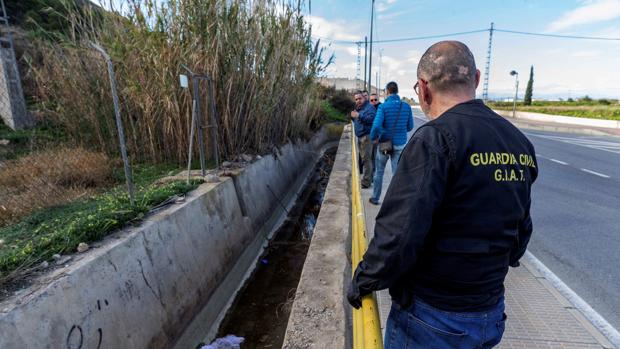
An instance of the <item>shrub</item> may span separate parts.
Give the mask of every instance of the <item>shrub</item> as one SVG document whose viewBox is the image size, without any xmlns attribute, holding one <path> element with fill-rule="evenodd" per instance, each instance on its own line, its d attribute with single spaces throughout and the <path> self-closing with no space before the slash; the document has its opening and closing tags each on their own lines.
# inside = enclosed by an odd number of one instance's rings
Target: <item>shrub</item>
<svg viewBox="0 0 620 349">
<path fill-rule="evenodd" d="M 330 104 L 337 110 L 344 114 L 348 114 L 355 106 L 355 102 L 352 97 L 350 93 L 342 89 L 335 92 L 329 99 Z"/>
</svg>

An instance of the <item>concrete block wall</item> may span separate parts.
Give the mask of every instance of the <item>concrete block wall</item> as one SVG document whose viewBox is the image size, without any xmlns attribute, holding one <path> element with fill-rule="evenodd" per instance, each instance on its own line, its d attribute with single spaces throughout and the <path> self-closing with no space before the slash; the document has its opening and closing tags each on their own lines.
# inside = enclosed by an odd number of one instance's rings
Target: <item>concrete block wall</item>
<svg viewBox="0 0 620 349">
<path fill-rule="evenodd" d="M 13 49 L 0 46 L 0 116 L 4 121 L 6 125 L 15 130 L 29 127 L 34 125 L 34 120 L 31 115 L 27 113 L 24 96 L 22 91 L 19 73 L 15 62 Z"/>
<path fill-rule="evenodd" d="M 248 166 L 236 179 L 244 188 L 236 188 L 234 179 L 224 178 L 221 183 L 203 185 L 188 195 L 184 203 L 174 205 L 150 216 L 140 227 L 127 229 L 112 235 L 84 254 L 76 255 L 70 264 L 36 280 L 32 286 L 0 304 L 0 348 L 165 348 L 174 347 L 189 348 L 213 334 L 235 294 L 249 274 L 266 241 L 265 237 L 284 217 L 273 208 L 289 202 L 276 203 L 272 195 L 258 189 L 270 183 L 275 194 L 283 200 L 294 198 L 329 138 L 325 132 L 320 132 L 309 142 L 284 147 L 279 158 L 267 156 Z M 270 203 L 243 209 L 240 201 Z"/>
</svg>

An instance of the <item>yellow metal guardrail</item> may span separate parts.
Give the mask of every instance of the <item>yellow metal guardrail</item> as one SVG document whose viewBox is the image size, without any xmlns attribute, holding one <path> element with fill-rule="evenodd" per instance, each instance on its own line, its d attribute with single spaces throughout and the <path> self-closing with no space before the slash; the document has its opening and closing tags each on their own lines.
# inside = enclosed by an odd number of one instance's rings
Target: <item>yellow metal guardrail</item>
<svg viewBox="0 0 620 349">
<path fill-rule="evenodd" d="M 352 270 L 354 271 L 361 260 L 367 248 L 367 241 L 364 210 L 361 197 L 357 145 L 357 138 L 353 131 L 353 125 L 351 125 L 352 173 L 351 177 L 352 219 Z M 359 309 L 353 309 L 353 349 L 368 349 L 370 348 L 383 349 L 383 345 L 378 308 L 375 296 L 373 294 L 362 297 L 362 307 Z"/>
</svg>

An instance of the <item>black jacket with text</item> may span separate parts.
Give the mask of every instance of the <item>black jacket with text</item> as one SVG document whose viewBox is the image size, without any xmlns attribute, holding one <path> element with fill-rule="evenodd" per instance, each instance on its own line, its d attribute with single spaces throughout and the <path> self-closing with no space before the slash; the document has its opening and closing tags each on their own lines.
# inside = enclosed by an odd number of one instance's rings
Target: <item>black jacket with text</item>
<svg viewBox="0 0 620 349">
<path fill-rule="evenodd" d="M 524 253 L 532 232 L 532 222 L 530 217 L 531 187 L 537 176 L 537 163 L 533 145 L 516 127 L 484 105 L 479 99 L 455 105 L 436 119 L 425 124 L 418 129 L 403 151 L 398 166 L 376 219 L 375 234 L 354 275 L 348 296 L 351 301 L 376 290 L 389 288 L 393 301 L 407 308 L 415 296 L 440 309 L 459 312 L 482 311 L 495 306 L 504 293 L 503 282 L 510 266 L 516 266 Z"/>
</svg>

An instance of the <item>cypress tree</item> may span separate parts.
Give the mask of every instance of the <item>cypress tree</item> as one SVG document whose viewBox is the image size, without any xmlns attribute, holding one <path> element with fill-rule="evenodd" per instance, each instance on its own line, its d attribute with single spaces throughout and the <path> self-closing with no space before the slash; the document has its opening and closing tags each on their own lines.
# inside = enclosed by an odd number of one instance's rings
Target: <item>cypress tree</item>
<svg viewBox="0 0 620 349">
<path fill-rule="evenodd" d="M 530 75 L 528 83 L 526 89 L 524 99 L 524 105 L 531 105 L 532 101 L 533 85 L 533 77 L 534 75 L 533 66 L 531 66 Z"/>
</svg>

